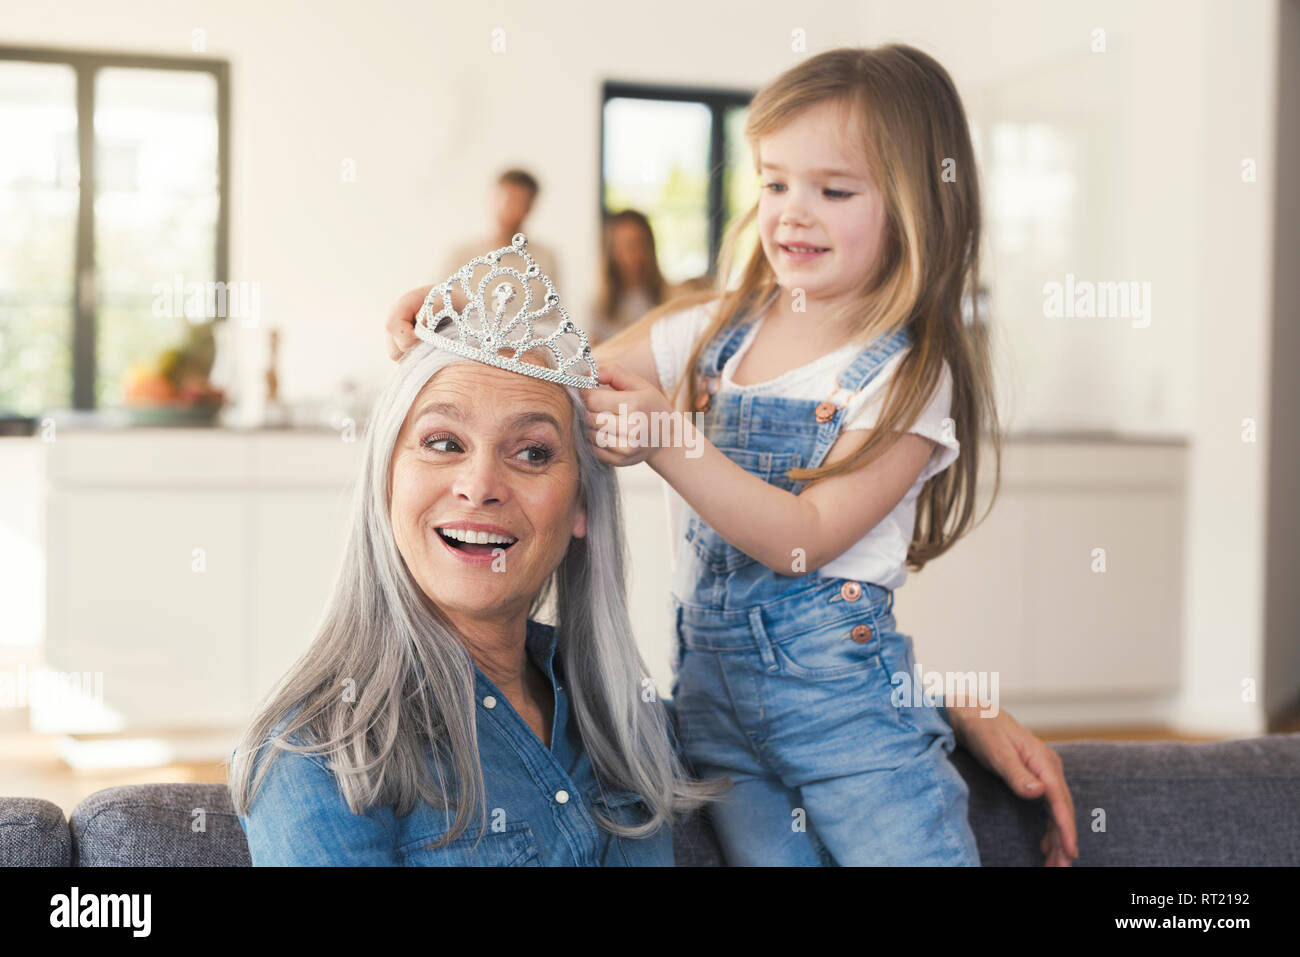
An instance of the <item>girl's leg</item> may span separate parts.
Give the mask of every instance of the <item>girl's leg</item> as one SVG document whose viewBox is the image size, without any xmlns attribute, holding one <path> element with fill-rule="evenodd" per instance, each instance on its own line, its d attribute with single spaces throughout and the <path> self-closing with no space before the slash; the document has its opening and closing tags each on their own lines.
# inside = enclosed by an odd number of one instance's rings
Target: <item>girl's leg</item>
<svg viewBox="0 0 1300 957">
<path fill-rule="evenodd" d="M 674 708 L 682 753 L 697 776 L 708 779 L 730 777 L 733 786 L 707 809 L 728 866 L 816 866 L 830 861 L 805 819 L 798 791 L 784 784 L 762 763 L 754 721 L 760 712 L 754 668 L 748 666 L 744 656 L 692 651 L 679 661 L 674 691 Z"/>
<path fill-rule="evenodd" d="M 733 770 L 709 767 L 702 772 L 703 777 L 731 776 L 734 785 L 718 803 L 710 805 L 708 812 L 728 866 L 819 866 L 831 862 L 817 836 L 807 824 L 807 815 L 799 810 L 803 804 L 797 791 L 786 787 L 776 778 L 763 775 L 741 774 Z"/>
<path fill-rule="evenodd" d="M 866 771 L 813 782 L 800 788 L 800 797 L 819 836 L 834 861 L 841 866 L 978 866 L 980 861 L 975 839 L 968 823 L 968 788 L 943 748 L 941 737 L 930 737 L 926 746 L 918 736 L 918 753 L 893 768 Z"/>
<path fill-rule="evenodd" d="M 968 786 L 948 757 L 955 744 L 952 730 L 934 705 L 903 693 L 916 666 L 910 638 L 888 629 L 893 616 L 873 618 L 871 641 L 856 647 L 835 630 L 803 632 L 771 644 L 777 667 L 766 676 L 762 696 L 766 704 L 764 762 L 788 785 L 797 788 L 810 825 L 835 862 L 841 865 L 979 865 L 978 847 L 968 821 Z"/>
</svg>

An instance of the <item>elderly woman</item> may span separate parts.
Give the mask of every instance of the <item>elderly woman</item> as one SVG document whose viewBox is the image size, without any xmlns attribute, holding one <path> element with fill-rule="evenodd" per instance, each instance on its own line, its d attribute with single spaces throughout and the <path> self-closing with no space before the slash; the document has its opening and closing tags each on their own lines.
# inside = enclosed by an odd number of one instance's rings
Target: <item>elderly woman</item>
<svg viewBox="0 0 1300 957">
<path fill-rule="evenodd" d="M 576 389 L 455 355 L 410 336 L 394 376 L 375 403 L 366 432 L 350 535 L 336 590 L 314 642 L 270 696 L 234 751 L 230 787 L 255 865 L 672 865 L 671 825 L 677 816 L 725 793 L 726 781 L 695 781 L 679 760 L 665 703 L 641 694 L 648 671 L 635 646 L 625 601 L 622 524 L 613 469 L 598 460 L 583 427 L 586 410 Z M 1042 846 L 1049 863 L 1066 863 L 1075 852 L 1073 810 L 1055 754 L 1006 715 L 982 720 L 973 709 L 948 709 L 958 739 L 1025 797 L 1049 796 L 1054 814 Z M 556 599 L 556 628 L 533 618 L 553 588 Z"/>
<path fill-rule="evenodd" d="M 581 401 L 563 386 L 485 365 L 422 343 L 408 354 L 375 405 L 367 431 L 350 537 L 335 593 L 315 641 L 282 681 L 242 739 L 231 767 L 231 789 L 255 865 L 309 864 L 672 865 L 671 818 L 717 789 L 689 779 L 675 753 L 665 708 L 640 694 L 647 669 L 636 651 L 625 600 L 622 525 L 614 476 L 583 438 Z M 553 584 L 560 629 L 532 620 Z"/>
</svg>

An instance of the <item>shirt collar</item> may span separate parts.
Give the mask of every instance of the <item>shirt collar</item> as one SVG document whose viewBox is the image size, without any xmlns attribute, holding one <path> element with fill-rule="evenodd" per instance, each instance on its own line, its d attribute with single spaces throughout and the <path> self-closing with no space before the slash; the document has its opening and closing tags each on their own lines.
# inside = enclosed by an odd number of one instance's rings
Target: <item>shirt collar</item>
<svg viewBox="0 0 1300 957">
<path fill-rule="evenodd" d="M 559 660 L 555 653 L 557 642 L 556 630 L 553 626 L 528 619 L 526 627 L 526 650 L 535 665 L 546 675 L 554 686 L 557 682 L 557 678 L 561 670 Z"/>
</svg>

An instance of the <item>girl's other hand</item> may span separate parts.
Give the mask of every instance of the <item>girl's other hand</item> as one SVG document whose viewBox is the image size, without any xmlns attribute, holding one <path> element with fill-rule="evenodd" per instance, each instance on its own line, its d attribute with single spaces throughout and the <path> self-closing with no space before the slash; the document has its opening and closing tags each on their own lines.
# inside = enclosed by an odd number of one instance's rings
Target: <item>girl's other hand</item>
<svg viewBox="0 0 1300 957">
<path fill-rule="evenodd" d="M 655 423 L 670 422 L 683 417 L 655 415 L 659 413 L 671 413 L 671 406 L 661 391 L 645 379 L 628 371 L 616 363 L 608 361 L 600 364 L 598 380 L 609 388 L 580 389 L 587 408 L 586 420 L 588 436 L 600 460 L 612 466 L 629 466 L 648 460 L 660 446 L 683 438 L 676 435 L 676 421 L 669 427 L 669 436 L 658 435 Z"/>
<path fill-rule="evenodd" d="M 946 708 L 959 743 L 987 769 L 999 775 L 1020 798 L 1027 799 L 1046 799 L 1049 812 L 1048 829 L 1039 845 L 1045 857 L 1045 866 L 1069 866 L 1078 855 L 1073 799 L 1069 791 L 1059 755 L 1003 710 L 993 717 L 981 717 L 979 705 Z"/>
</svg>

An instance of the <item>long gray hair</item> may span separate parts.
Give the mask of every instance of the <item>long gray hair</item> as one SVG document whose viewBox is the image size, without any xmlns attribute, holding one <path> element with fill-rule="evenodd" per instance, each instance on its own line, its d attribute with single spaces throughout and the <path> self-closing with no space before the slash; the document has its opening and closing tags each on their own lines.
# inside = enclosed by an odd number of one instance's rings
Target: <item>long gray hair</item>
<svg viewBox="0 0 1300 957">
<path fill-rule="evenodd" d="M 487 826 L 483 774 L 477 746 L 473 661 L 412 577 L 397 547 L 390 522 L 389 477 L 396 438 L 415 399 L 432 376 L 452 363 L 471 361 L 422 342 L 408 351 L 374 404 L 363 438 L 362 460 L 351 506 L 351 525 L 336 587 L 311 645 L 268 696 L 238 744 L 230 769 L 230 788 L 237 813 L 246 814 L 277 749 L 326 756 L 352 813 L 360 814 L 373 805 L 392 805 L 401 817 L 422 801 L 439 808 L 456 808 L 445 843 L 464 833 L 477 809 L 481 831 Z M 601 784 L 639 793 L 653 814 L 645 824 L 626 828 L 597 815 L 600 826 L 614 833 L 639 839 L 719 793 L 719 783 L 691 779 L 671 746 L 666 709 L 656 694 L 647 703 L 640 694 L 649 673 L 634 643 L 625 594 L 625 540 L 614 470 L 596 458 L 585 430 L 585 406 L 576 389 L 565 387 L 573 409 L 573 433 L 588 531 L 585 538 L 572 538 L 565 556 L 529 607 L 531 619 L 555 593 L 557 642 L 581 739 Z M 257 753 L 283 720 L 268 761 L 256 762 Z"/>
</svg>

